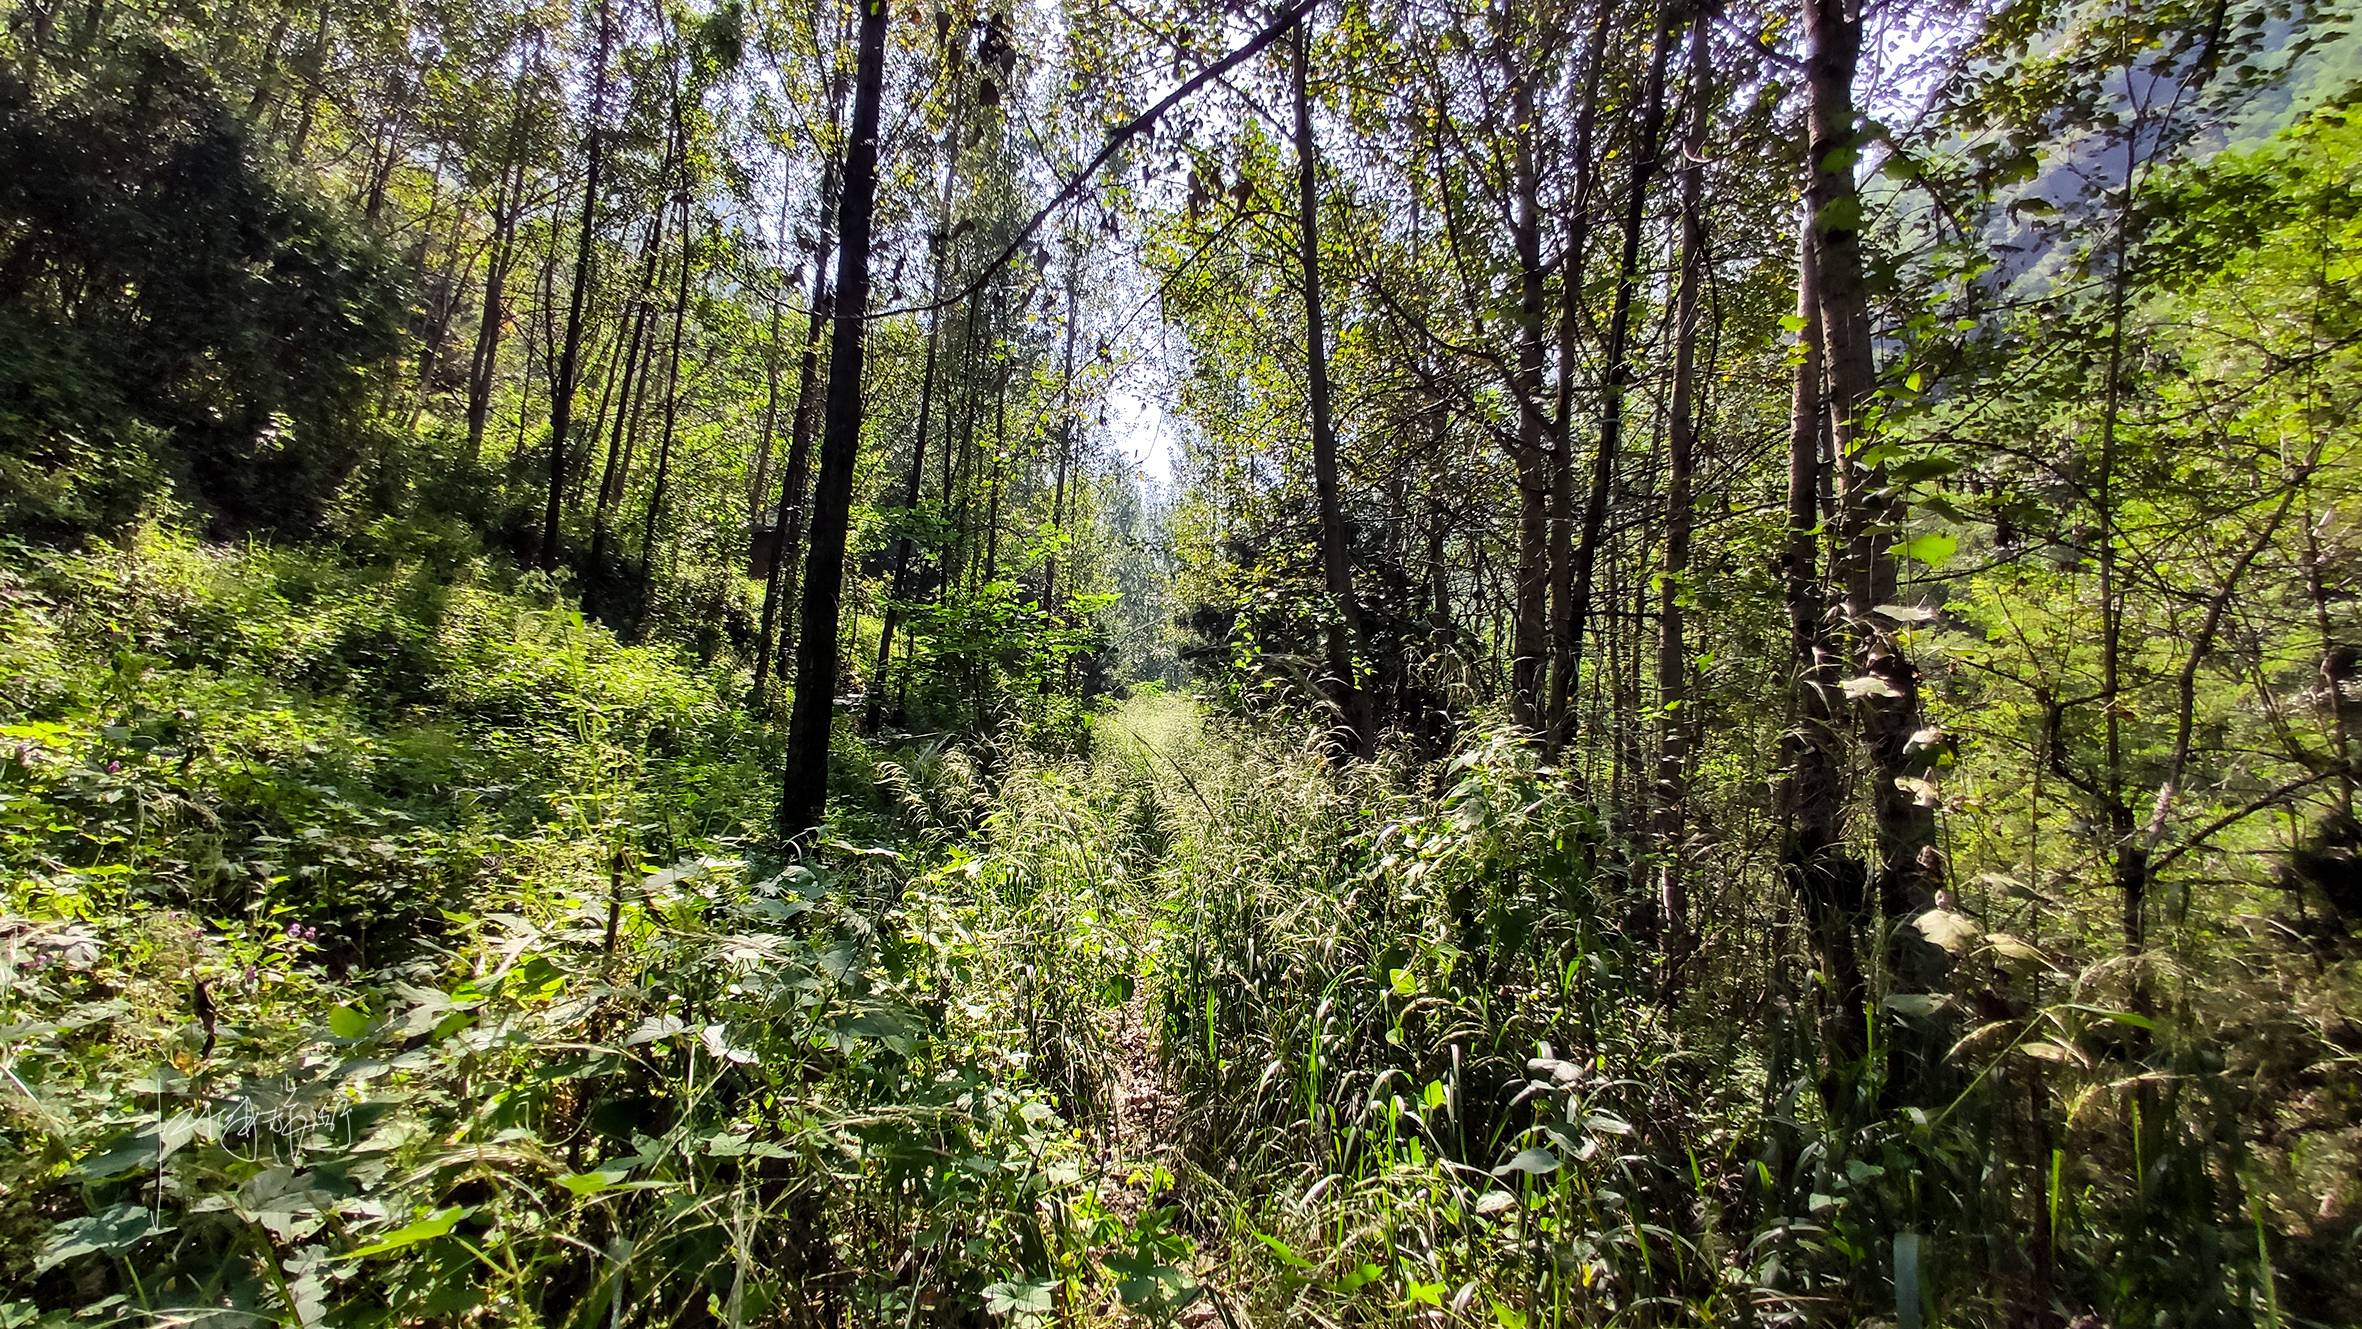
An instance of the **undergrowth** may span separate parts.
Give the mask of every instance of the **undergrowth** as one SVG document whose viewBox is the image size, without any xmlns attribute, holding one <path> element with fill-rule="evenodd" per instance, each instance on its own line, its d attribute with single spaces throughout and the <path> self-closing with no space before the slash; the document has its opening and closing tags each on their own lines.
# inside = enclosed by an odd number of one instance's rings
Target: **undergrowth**
<svg viewBox="0 0 2362 1329">
<path fill-rule="evenodd" d="M 1075 1134 L 971 989 L 990 956 L 960 910 L 911 884 L 948 838 L 915 819 L 904 844 L 833 844 L 794 867 L 747 857 L 771 806 L 777 751 L 742 715 L 734 688 L 662 649 L 622 647 L 542 586 L 497 587 L 471 566 L 355 567 L 325 555 L 208 547 L 159 530 L 122 549 L 11 554 L 4 576 L 7 713 L 0 794 L 6 873 L 0 964 L 0 1287 L 0 1322 L 441 1323 L 903 1323 L 1040 1307 L 1090 1295 L 1089 1250 L 1124 1224 L 1093 1207 Z M 956 808 L 964 753 L 881 759 L 872 796 Z"/>
<path fill-rule="evenodd" d="M 2337 1186 L 2352 1141 L 2331 1131 L 2242 1136 L 2274 1093 L 2334 1121 L 2354 1059 L 2305 1032 L 2352 1002 L 2353 962 L 2184 982 L 2160 956 L 2141 1012 L 2125 1007 L 2123 965 L 2015 937 L 1962 908 L 1936 911 L 1965 1008 L 1903 1012 L 1951 1021 L 1946 1105 L 1885 1111 L 1876 1078 L 1829 1080 L 1813 1057 L 1818 1006 L 1775 881 L 1729 891 L 1722 964 L 1687 968 L 1655 943 L 1644 863 L 1571 775 L 1507 731 L 1476 734 L 1448 764 L 1353 769 L 1151 690 L 1089 716 L 1013 704 L 990 736 L 851 746 L 832 838 L 790 863 L 761 847 L 781 753 L 743 708 L 742 679 L 658 647 L 623 647 L 542 582 L 499 585 L 466 559 L 351 565 L 327 555 L 210 547 L 155 530 L 126 547 L 9 555 L 0 582 L 7 715 L 0 752 L 0 1066 L 0 1323 L 963 1324 L 2004 1324 L 2038 1258 L 2055 1299 L 2132 1323 L 2334 1323 L 2354 1251 L 2326 1210 L 2300 1245 L 2283 1196 Z M 2055 1125 L 2021 1107 L 2046 1092 L 2075 1106 Z M 2010 1224 L 2029 1204 L 2049 1221 L 2039 1244 Z"/>
</svg>

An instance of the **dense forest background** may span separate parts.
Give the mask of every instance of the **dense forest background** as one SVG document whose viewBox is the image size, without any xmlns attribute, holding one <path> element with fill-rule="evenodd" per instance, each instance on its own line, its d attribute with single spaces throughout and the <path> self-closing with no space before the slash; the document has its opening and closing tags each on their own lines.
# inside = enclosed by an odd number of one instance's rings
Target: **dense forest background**
<svg viewBox="0 0 2362 1329">
<path fill-rule="evenodd" d="M 577 1324 L 2344 1325 L 2362 1322 L 2362 842 L 2354 729 L 2362 720 L 2362 35 L 2332 0 L 1537 0 L 1043 0 L 15 1 L 0 51 L 0 1323 Z"/>
</svg>

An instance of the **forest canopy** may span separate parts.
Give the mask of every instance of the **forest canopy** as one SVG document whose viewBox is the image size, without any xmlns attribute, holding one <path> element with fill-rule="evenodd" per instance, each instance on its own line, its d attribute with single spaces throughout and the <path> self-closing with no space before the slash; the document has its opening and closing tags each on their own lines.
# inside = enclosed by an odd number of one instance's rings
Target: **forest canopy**
<svg viewBox="0 0 2362 1329">
<path fill-rule="evenodd" d="M 2362 34 L 2336 0 L 388 0 L 20 0 L 0 16 L 0 1324 L 1649 1325 L 2331 1326 L 2362 1322 L 2362 527 Z"/>
</svg>

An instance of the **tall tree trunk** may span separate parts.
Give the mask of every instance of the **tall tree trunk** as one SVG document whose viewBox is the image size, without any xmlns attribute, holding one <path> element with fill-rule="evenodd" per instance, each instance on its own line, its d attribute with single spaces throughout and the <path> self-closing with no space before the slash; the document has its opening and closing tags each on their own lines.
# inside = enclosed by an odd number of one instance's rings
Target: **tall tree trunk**
<svg viewBox="0 0 2362 1329">
<path fill-rule="evenodd" d="M 798 585 L 794 565 L 801 539 L 810 469 L 810 445 L 821 404 L 816 393 L 820 344 L 832 301 L 825 271 L 832 251 L 838 165 L 832 160 L 825 169 L 820 185 L 809 320 L 799 356 L 796 398 L 791 421 L 791 440 L 777 506 L 775 551 L 768 574 L 758 641 L 756 675 L 750 703 L 759 711 L 766 705 L 771 677 L 783 674 L 779 652 L 782 616 L 786 616 L 785 634 L 790 641 L 795 636 L 792 609 Z"/>
<path fill-rule="evenodd" d="M 614 517 L 627 489 L 629 462 L 626 437 L 636 430 L 640 402 L 644 400 L 648 361 L 647 342 L 663 234 L 663 206 L 649 220 L 643 247 L 641 273 L 628 311 L 618 403 L 608 434 L 608 445 L 593 506 L 593 529 L 591 545 L 583 569 L 586 581 L 595 586 L 604 584 Z"/>
<path fill-rule="evenodd" d="M 1069 467 L 1072 459 L 1075 424 L 1073 397 L 1074 365 L 1079 306 L 1079 259 L 1070 253 L 1067 272 L 1057 454 L 1054 470 L 1052 525 L 1054 533 L 1062 535 L 1066 518 Z M 1059 547 L 1054 541 L 1045 568 L 1041 605 L 1054 622 L 1062 606 L 1058 594 Z"/>
<path fill-rule="evenodd" d="M 1624 421 L 1625 397 L 1634 377 L 1630 351 L 1632 308 L 1638 294 L 1640 250 L 1648 192 L 1659 163 L 1665 117 L 1665 75 L 1676 30 L 1670 9 L 1659 13 L 1642 100 L 1634 125 L 1636 149 L 1623 216 L 1618 274 L 1603 351 L 1599 427 L 1588 492 L 1572 557 L 1566 631 L 1561 643 L 1559 670 L 1570 688 L 1582 662 L 1584 634 L 1598 555 L 1614 484 Z M 1566 732 L 1553 734 L 1554 745 L 1565 742 Z"/>
<path fill-rule="evenodd" d="M 834 720 L 844 563 L 855 468 L 863 420 L 862 371 L 870 284 L 869 271 L 887 21 L 887 0 L 862 0 L 852 130 L 847 146 L 843 216 L 827 399 L 828 412 L 814 503 L 811 549 L 804 580 L 795 695 L 782 786 L 780 825 L 783 835 L 794 837 L 819 828 L 828 796 L 828 759 Z"/>
<path fill-rule="evenodd" d="M 1799 241 L 1799 338 L 1803 353 L 1796 367 L 1790 433 L 1787 525 L 1783 558 L 1791 650 L 1791 723 L 1782 740 L 1780 806 L 1782 823 L 1781 866 L 1803 909 L 1812 946 L 1827 983 L 1822 1037 L 1828 1055 L 1822 1095 L 1834 1110 L 1841 1102 L 1840 1085 L 1867 1051 L 1867 983 L 1856 933 L 1866 913 L 1866 872 L 1844 843 L 1843 822 L 1845 795 L 1841 743 L 1834 704 L 1842 680 L 1841 657 L 1829 637 L 1829 610 L 1819 560 L 1824 459 L 1823 352 L 1816 255 L 1808 213 Z"/>
<path fill-rule="evenodd" d="M 1575 174 L 1567 247 L 1559 262 L 1561 293 L 1557 333 L 1559 365 L 1549 476 L 1549 565 L 1551 659 L 1549 697 L 1541 728 L 1553 746 L 1564 739 L 1570 702 L 1578 684 L 1573 616 L 1575 500 L 1573 440 L 1576 326 L 1583 310 L 1589 243 L 1595 216 L 1593 198 L 1599 168 L 1594 147 L 1602 92 L 1599 72 L 1605 60 L 1614 5 L 1610 0 L 1593 0 L 1595 13 L 1576 78 L 1581 91 L 1576 118 L 1573 150 Z"/>
<path fill-rule="evenodd" d="M 619 335 L 604 357 L 604 366 L 594 374 L 600 383 L 599 400 L 585 436 L 589 443 L 569 466 L 567 506 L 569 511 L 579 515 L 597 441 L 604 433 L 612 411 L 618 408 L 618 391 L 628 391 L 628 383 L 623 382 L 627 359 L 625 339 Z M 602 358 L 594 354 L 591 358 L 597 360 Z"/>
<path fill-rule="evenodd" d="M 673 308 L 666 381 L 666 394 L 656 467 L 648 510 L 645 514 L 638 579 L 640 616 L 644 622 L 651 602 L 654 545 L 667 492 L 669 465 L 676 434 L 680 380 L 679 371 L 694 241 L 689 215 L 690 205 L 685 163 L 678 199 L 678 220 L 681 239 L 680 263 Z"/>
<path fill-rule="evenodd" d="M 1360 629 L 1349 540 L 1341 505 L 1338 447 L 1334 431 L 1320 271 L 1317 159 L 1308 89 L 1311 26 L 1309 14 L 1296 24 L 1291 68 L 1299 210 L 1299 251 L 1304 300 L 1313 461 L 1319 511 L 1319 537 L 1325 584 L 1332 606 L 1326 629 L 1330 697 L 1344 741 L 1355 755 L 1366 759 L 1375 751 L 1375 728 L 1368 698 L 1357 676 Z"/>
<path fill-rule="evenodd" d="M 380 134 L 373 135 L 371 168 L 363 209 L 365 221 L 377 222 L 402 153 L 402 138 L 406 131 L 416 92 L 425 72 L 421 69 L 415 79 L 399 75 L 392 112 Z M 376 141 L 382 137 L 382 146 Z"/>
<path fill-rule="evenodd" d="M 1012 369 L 1005 362 L 998 371 L 995 393 L 994 436 L 988 510 L 985 527 L 985 558 L 981 581 L 985 583 L 993 582 L 998 572 L 998 538 L 1000 530 L 1001 505 L 1007 455 L 1007 401 Z"/>
<path fill-rule="evenodd" d="M 1706 240 L 1703 206 L 1703 168 L 1711 91 L 1710 49 L 1703 10 L 1691 20 L 1689 104 L 1680 178 L 1681 254 L 1674 305 L 1674 351 L 1668 417 L 1665 548 L 1658 591 L 1659 637 L 1656 670 L 1658 693 L 1658 753 L 1651 828 L 1658 861 L 1660 922 L 1664 930 L 1664 991 L 1676 989 L 1691 945 L 1684 864 L 1691 733 L 1685 612 L 1692 531 L 1692 480 L 1702 412 L 1695 381 L 1700 297 Z"/>
<path fill-rule="evenodd" d="M 1547 453 L 1548 422 L 1541 403 L 1544 380 L 1546 275 L 1542 260 L 1540 185 L 1534 150 L 1537 115 L 1528 71 L 1511 71 L 1513 165 L 1515 205 L 1511 220 L 1512 247 L 1518 264 L 1516 361 L 1509 385 L 1517 414 L 1516 484 L 1518 488 L 1517 567 L 1512 674 L 1513 717 L 1519 725 L 1539 735 L 1549 726 L 1545 703 L 1549 634 L 1551 457 Z"/>
<path fill-rule="evenodd" d="M 306 52 L 301 71 L 304 90 L 295 125 L 286 148 L 285 159 L 290 164 L 300 164 L 304 158 L 309 137 L 316 118 L 317 105 L 322 92 L 321 81 L 328 47 L 329 5 L 324 2 L 317 6 L 313 38 Z"/>
<path fill-rule="evenodd" d="M 467 382 L 467 440 L 465 458 L 469 471 L 478 464 L 498 368 L 498 350 L 505 319 L 505 282 L 513 261 L 524 200 L 525 153 L 523 139 L 528 79 L 519 78 L 503 149 L 504 154 L 491 215 L 493 233 L 487 252 L 483 307 L 471 356 Z"/>
<path fill-rule="evenodd" d="M 779 219 L 778 264 L 781 275 L 773 293 L 766 344 L 765 371 L 765 403 L 747 486 L 748 521 L 750 528 L 759 526 L 769 498 L 769 483 L 779 411 L 785 297 L 792 280 L 786 266 L 790 237 L 792 195 L 783 187 Z"/>
<path fill-rule="evenodd" d="M 545 571 L 557 570 L 562 541 L 561 508 L 567 463 L 567 442 L 577 378 L 585 310 L 594 270 L 597 204 L 602 176 L 604 141 L 604 116 L 613 28 L 607 0 L 599 4 L 594 80 L 586 138 L 586 160 L 580 230 L 564 340 L 553 379 L 550 424 L 550 462 L 539 563 Z"/>
<path fill-rule="evenodd" d="M 945 176 L 939 200 L 937 229 L 930 242 L 933 249 L 929 289 L 928 330 L 918 410 L 918 431 L 900 502 L 906 517 L 917 506 L 922 490 L 934 401 L 938 386 L 942 313 L 940 307 L 944 274 L 952 254 L 952 217 L 961 147 L 963 69 L 955 51 L 951 73 L 953 87 L 946 138 Z M 908 595 L 912 542 L 907 533 L 896 538 L 887 600 L 882 613 L 881 631 L 872 682 L 863 718 L 864 727 L 873 730 L 883 718 L 894 636 L 899 623 L 901 603 Z M 945 434 L 947 448 L 951 422 L 946 412 Z"/>
<path fill-rule="evenodd" d="M 941 602 L 962 579 L 974 553 L 971 524 L 974 489 L 974 442 L 980 393 L 980 369 L 984 358 L 979 341 L 979 317 L 989 285 L 969 297 L 960 355 L 959 379 L 953 404 L 956 410 L 956 443 L 952 415 L 946 415 L 945 446 L 942 451 L 944 511 L 952 521 L 950 542 L 943 552 L 936 598 Z"/>
<path fill-rule="evenodd" d="M 505 168 L 494 208 L 494 235 L 488 252 L 483 307 L 471 360 L 468 383 L 466 460 L 471 471 L 479 461 L 498 369 L 498 351 L 505 320 L 505 282 L 514 257 L 521 206 L 523 167 L 521 160 Z"/>
<path fill-rule="evenodd" d="M 1943 953 L 1909 924 L 1933 905 L 1943 879 L 1932 802 L 1918 793 L 1936 747 L 1923 739 L 1917 675 L 1880 608 L 1895 601 L 1898 568 L 1891 546 L 1903 526 L 1902 500 L 1881 462 L 1864 465 L 1865 425 L 1876 388 L 1868 294 L 1860 244 L 1861 199 L 1854 175 L 1861 134 L 1852 98 L 1861 44 L 1861 21 L 1847 0 L 1805 0 L 1810 173 L 1807 193 L 1826 359 L 1827 412 L 1844 495 L 1839 529 L 1846 546 L 1846 618 L 1862 656 L 1863 674 L 1883 684 L 1863 691 L 1859 731 L 1874 774 L 1872 798 L 1878 853 L 1873 888 L 1886 922 L 1890 969 L 1907 990 L 1926 990 L 1943 976 Z"/>
</svg>

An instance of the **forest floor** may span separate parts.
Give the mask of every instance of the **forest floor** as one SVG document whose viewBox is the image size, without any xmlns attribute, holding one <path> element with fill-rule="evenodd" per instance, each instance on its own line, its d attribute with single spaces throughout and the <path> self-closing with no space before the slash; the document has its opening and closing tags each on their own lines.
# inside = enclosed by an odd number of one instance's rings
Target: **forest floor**
<svg viewBox="0 0 2362 1329">
<path fill-rule="evenodd" d="M 761 854 L 783 757 L 773 728 L 711 671 L 666 648 L 625 646 L 559 599 L 422 565 L 377 566 L 155 531 L 126 547 L 0 558 L 0 878 L 0 1327 L 112 1322 L 862 1325 L 1452 1325 L 1539 1329 L 1615 1324 L 1907 1322 L 1887 1263 L 1898 1233 L 1926 1234 L 1926 1323 L 2010 1324 L 2010 1264 L 1987 1216 L 1929 1214 L 1921 1195 L 1998 1196 L 2012 1183 L 1977 1120 L 1822 1133 L 1789 1106 L 1811 1090 L 1740 1019 L 1665 1020 L 1650 956 L 1613 925 L 1629 901 L 1595 863 L 1597 809 L 1511 733 L 1478 731 L 1443 771 L 1326 762 L 1303 735 L 1148 688 L 1073 725 L 846 745 L 829 841 L 797 863 Z M 2119 1251 L 2088 1160 L 2051 1147 L 2051 1212 L 2077 1214 L 2086 1287 Z M 2331 1305 L 2353 1263 L 2329 1228 L 2323 1244 L 2280 1254 L 2281 1288 Z M 2080 1001 L 2052 1019 L 2064 1039 L 2117 1017 Z M 1740 975 L 1692 998 L 1706 1013 L 1748 994 Z M 2214 1231 L 2217 1253 L 2257 1249 L 2253 1222 Z M 2101 1074 L 2108 1044 L 2044 1044 Z M 2271 1290 L 2231 1274 L 2208 1284 L 2232 1300 Z M 2162 1287 L 2179 1267 L 2160 1258 L 2139 1275 Z"/>
<path fill-rule="evenodd" d="M 1155 915 L 1167 908 L 1187 908 L 1186 884 L 1168 879 L 1166 855 L 1159 853 L 1137 890 L 1118 896 L 1117 928 L 1135 940 L 1141 970 L 1126 999 L 1101 1010 L 1106 1061 L 1106 1119 L 1091 1133 L 1092 1161 L 1089 1171 L 1108 1210 L 1134 1226 L 1184 1167 L 1178 1136 L 1184 1105 L 1183 1091 L 1168 1074 L 1157 1015 L 1162 994 L 1156 991 Z M 1173 753 L 1197 751 L 1205 741 L 1198 707 L 1186 697 L 1159 693 L 1132 698 L 1097 726 L 1100 748 L 1091 761 L 1096 773 L 1171 817 L 1192 813 L 1190 777 Z M 1186 1324 L 1220 1323 L 1217 1262 L 1200 1258 L 1190 1273 L 1207 1295 L 1184 1308 L 1179 1319 Z"/>
</svg>

